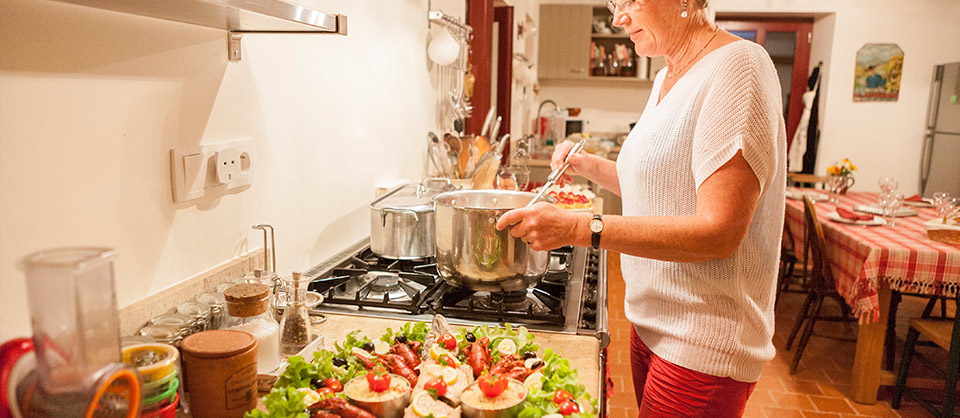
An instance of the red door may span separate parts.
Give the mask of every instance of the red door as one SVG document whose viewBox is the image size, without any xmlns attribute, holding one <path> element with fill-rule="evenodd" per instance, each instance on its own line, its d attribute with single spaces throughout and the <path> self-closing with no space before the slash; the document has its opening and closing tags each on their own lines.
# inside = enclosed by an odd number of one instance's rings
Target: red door
<svg viewBox="0 0 960 418">
<path fill-rule="evenodd" d="M 717 22 L 720 27 L 733 34 L 760 44 L 768 51 L 780 77 L 786 125 L 788 150 L 800 120 L 803 109 L 802 95 L 807 91 L 807 82 L 809 67 L 810 43 L 812 39 L 812 19 L 762 19 L 754 20 L 726 17 L 718 17 Z"/>
</svg>

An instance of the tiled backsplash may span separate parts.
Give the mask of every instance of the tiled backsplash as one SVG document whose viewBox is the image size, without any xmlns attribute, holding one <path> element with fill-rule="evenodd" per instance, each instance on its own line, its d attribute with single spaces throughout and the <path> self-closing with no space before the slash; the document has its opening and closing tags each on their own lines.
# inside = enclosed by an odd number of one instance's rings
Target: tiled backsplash
<svg viewBox="0 0 960 418">
<path fill-rule="evenodd" d="M 218 285 L 243 276 L 245 274 L 263 266 L 263 249 L 260 248 L 205 271 L 174 286 L 121 309 L 119 313 L 120 317 L 120 331 L 122 336 L 134 335 L 150 319 L 162 313 L 173 312 L 179 303 L 193 300 L 199 295 L 206 292 L 213 292 Z"/>
</svg>

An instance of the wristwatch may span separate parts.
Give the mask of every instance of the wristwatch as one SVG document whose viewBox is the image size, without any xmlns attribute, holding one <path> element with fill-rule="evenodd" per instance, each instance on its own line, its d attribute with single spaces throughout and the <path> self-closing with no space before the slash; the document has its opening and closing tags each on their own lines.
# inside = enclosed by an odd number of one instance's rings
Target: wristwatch
<svg viewBox="0 0 960 418">
<path fill-rule="evenodd" d="M 600 235 L 603 230 L 602 216 L 596 213 L 589 223 L 589 228 L 592 233 L 591 244 L 593 249 L 599 249 Z"/>
</svg>

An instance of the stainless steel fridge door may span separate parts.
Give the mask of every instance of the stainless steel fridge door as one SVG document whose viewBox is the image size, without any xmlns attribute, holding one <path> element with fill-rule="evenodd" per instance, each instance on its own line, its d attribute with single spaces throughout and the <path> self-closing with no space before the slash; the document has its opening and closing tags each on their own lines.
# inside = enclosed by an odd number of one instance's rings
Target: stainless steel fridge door
<svg viewBox="0 0 960 418">
<path fill-rule="evenodd" d="M 941 66 L 942 72 L 940 75 L 940 90 L 937 102 L 936 111 L 933 128 L 934 132 L 939 133 L 952 133 L 960 135 L 960 63 L 952 63 Z"/>
<path fill-rule="evenodd" d="M 935 134 L 929 144 L 929 173 L 922 193 L 923 197 L 932 197 L 933 193 L 940 192 L 948 192 L 953 196 L 960 196 L 960 135 Z"/>
</svg>

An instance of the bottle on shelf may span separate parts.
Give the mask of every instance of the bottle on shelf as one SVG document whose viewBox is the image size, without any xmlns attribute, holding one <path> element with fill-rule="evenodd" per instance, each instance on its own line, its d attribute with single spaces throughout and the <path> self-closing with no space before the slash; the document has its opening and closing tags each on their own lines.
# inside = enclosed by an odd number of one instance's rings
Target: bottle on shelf
<svg viewBox="0 0 960 418">
<path fill-rule="evenodd" d="M 607 57 L 608 64 L 607 71 L 607 76 L 619 76 L 619 70 L 620 64 L 618 60 L 613 58 L 612 54 L 608 54 Z"/>
</svg>

